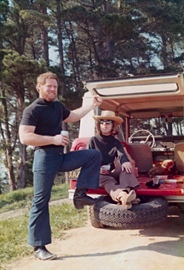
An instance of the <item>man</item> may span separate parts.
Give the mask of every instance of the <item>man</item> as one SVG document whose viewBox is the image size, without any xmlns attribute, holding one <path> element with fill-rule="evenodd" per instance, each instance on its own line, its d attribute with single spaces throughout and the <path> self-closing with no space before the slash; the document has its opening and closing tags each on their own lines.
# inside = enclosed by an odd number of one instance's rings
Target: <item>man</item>
<svg viewBox="0 0 184 270">
<path fill-rule="evenodd" d="M 57 256 L 48 251 L 45 246 L 51 242 L 51 231 L 49 217 L 49 202 L 54 179 L 58 172 L 64 172 L 73 170 L 81 167 L 74 195 L 74 204 L 77 209 L 81 209 L 86 205 L 94 205 L 99 199 L 94 199 L 86 195 L 86 189 L 99 187 L 99 175 L 101 163 L 101 156 L 98 150 L 87 150 L 75 151 L 64 154 L 63 151 L 64 146 L 69 144 L 69 137 L 61 135 L 62 122 L 75 122 L 79 120 L 96 106 L 100 106 L 101 102 L 98 96 L 94 96 L 91 106 L 79 108 L 71 111 L 64 107 L 61 102 L 57 100 L 58 79 L 55 73 L 47 72 L 38 76 L 36 88 L 40 97 L 24 110 L 19 129 L 19 136 L 22 144 L 30 145 L 35 147 L 33 166 L 33 172 L 34 194 L 32 205 L 30 211 L 28 235 L 28 243 L 34 247 L 34 256 L 42 260 L 53 259 Z"/>
</svg>

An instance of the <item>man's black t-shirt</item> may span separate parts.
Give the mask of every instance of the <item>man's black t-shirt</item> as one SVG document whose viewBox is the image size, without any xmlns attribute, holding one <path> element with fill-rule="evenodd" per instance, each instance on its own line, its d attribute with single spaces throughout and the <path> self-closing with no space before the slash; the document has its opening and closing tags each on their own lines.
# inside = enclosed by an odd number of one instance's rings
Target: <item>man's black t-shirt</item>
<svg viewBox="0 0 184 270">
<path fill-rule="evenodd" d="M 57 100 L 50 102 L 40 98 L 38 98 L 30 105 L 24 110 L 22 118 L 20 125 L 25 125 L 34 126 L 36 127 L 35 132 L 36 134 L 43 135 L 53 136 L 61 133 L 62 125 L 62 121 L 66 119 L 69 115 L 70 114 L 70 110 L 66 109 L 63 104 L 59 101 Z"/>
</svg>

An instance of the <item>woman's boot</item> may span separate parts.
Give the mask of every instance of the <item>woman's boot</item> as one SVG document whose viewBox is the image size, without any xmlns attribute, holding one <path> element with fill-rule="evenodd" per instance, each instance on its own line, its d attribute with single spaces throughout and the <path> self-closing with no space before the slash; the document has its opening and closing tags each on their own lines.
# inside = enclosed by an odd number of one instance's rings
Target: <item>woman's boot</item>
<svg viewBox="0 0 184 270">
<path fill-rule="evenodd" d="M 138 198 L 135 199 L 131 202 L 133 206 L 134 205 L 140 204 L 141 200 Z"/>
<path fill-rule="evenodd" d="M 131 190 L 128 194 L 126 191 L 122 191 L 122 192 L 119 197 L 118 199 L 121 203 L 124 210 L 130 209 L 132 206 L 132 201 L 136 199 L 136 192 L 133 190 Z"/>
</svg>

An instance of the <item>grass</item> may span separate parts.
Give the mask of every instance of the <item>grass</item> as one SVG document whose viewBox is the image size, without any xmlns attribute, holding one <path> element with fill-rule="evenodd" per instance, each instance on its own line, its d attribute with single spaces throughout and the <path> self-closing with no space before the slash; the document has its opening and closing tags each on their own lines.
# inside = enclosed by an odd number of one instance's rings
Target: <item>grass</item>
<svg viewBox="0 0 184 270">
<path fill-rule="evenodd" d="M 32 249 L 27 243 L 27 233 L 28 217 L 28 213 L 18 217 L 6 219 L 0 221 L 0 262 L 0 269 L 7 269 L 5 264 L 10 262 L 21 257 L 29 255 L 32 253 Z M 62 239 L 64 234 L 66 230 L 79 227 L 84 226 L 87 219 L 87 213 L 85 209 L 79 211 L 74 208 L 72 204 L 65 203 L 58 206 L 50 206 L 50 219 L 52 231 L 52 238 Z M 5 194 L 0 195 L 0 206 L 1 212 L 19 208 L 23 206 L 26 207 L 30 206 L 33 192 L 33 189 L 29 188 L 28 189 L 20 190 Z M 64 184 L 58 186 L 54 186 L 52 192 L 52 200 L 54 200 L 68 197 L 68 185 Z"/>
<path fill-rule="evenodd" d="M 23 208 L 30 207 L 31 205 L 33 194 L 33 189 L 31 186 L 30 188 L 22 189 L 3 194 L 0 195 L 0 213 L 7 211 Z M 57 185 L 53 186 L 51 196 L 51 200 L 56 200 L 64 198 L 67 198 L 68 194 L 69 185 L 67 184 L 60 184 L 62 185 Z"/>
</svg>

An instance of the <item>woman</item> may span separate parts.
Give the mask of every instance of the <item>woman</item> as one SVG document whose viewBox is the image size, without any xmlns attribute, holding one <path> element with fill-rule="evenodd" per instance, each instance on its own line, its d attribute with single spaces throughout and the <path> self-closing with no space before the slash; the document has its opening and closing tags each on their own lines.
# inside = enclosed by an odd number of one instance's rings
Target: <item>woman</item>
<svg viewBox="0 0 184 270">
<path fill-rule="evenodd" d="M 132 166 L 133 160 L 130 162 L 120 141 L 114 137 L 118 134 L 117 129 L 118 125 L 122 124 L 123 120 L 121 117 L 115 116 L 115 113 L 111 111 L 102 111 L 101 116 L 94 116 L 96 123 L 97 132 L 98 134 L 90 139 L 88 145 L 88 149 L 96 149 L 100 151 L 102 155 L 102 165 L 100 173 L 100 185 L 104 188 L 114 201 L 121 203 L 124 209 L 130 209 L 132 206 L 132 204 L 136 204 L 140 202 L 140 200 L 136 198 L 136 193 L 134 189 L 138 187 L 139 183 L 134 174 L 133 173 L 133 168 Z M 108 166 L 103 165 L 109 165 L 109 169 Z"/>
</svg>

